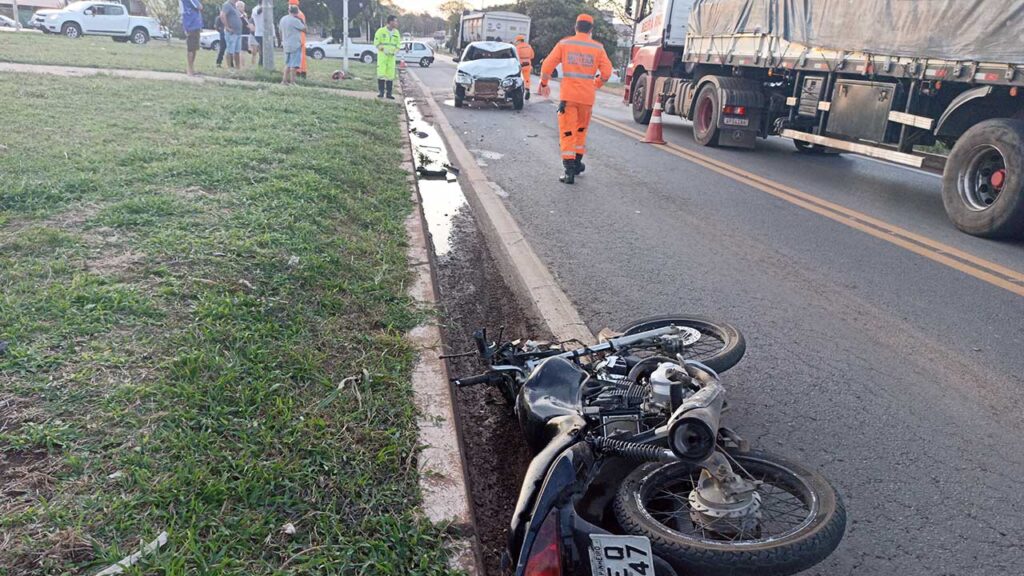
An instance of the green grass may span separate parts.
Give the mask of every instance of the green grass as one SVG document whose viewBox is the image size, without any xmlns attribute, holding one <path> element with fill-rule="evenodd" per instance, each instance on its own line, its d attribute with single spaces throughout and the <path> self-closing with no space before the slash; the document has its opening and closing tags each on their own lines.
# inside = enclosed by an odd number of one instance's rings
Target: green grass
<svg viewBox="0 0 1024 576">
<path fill-rule="evenodd" d="M 155 40 L 140 46 L 128 43 L 117 43 L 106 37 L 85 37 L 75 40 L 56 35 L 5 33 L 0 32 L 0 61 L 34 64 L 43 64 L 97 68 L 112 68 L 178 72 L 185 72 L 186 56 L 184 41 L 174 39 L 171 43 Z M 350 62 L 350 70 L 356 78 L 342 81 L 332 81 L 330 75 L 342 66 L 340 60 L 315 60 L 308 58 L 308 78 L 299 82 L 307 85 L 365 91 L 376 91 L 376 67 L 358 62 Z M 244 55 L 244 68 L 238 72 L 226 67 L 216 68 L 216 51 L 200 50 L 196 58 L 197 71 L 204 75 L 257 81 L 280 82 L 280 72 L 268 72 L 250 64 L 252 56 Z M 276 61 L 279 71 L 283 61 L 283 53 L 277 52 Z"/>
<path fill-rule="evenodd" d="M 403 221 L 412 208 L 405 172 L 400 169 L 399 107 L 280 87 L 196 86 L 170 82 L 0 74 L 5 123 L 0 136 L 0 340 L 8 344 L 0 356 L 0 575 L 94 574 L 167 530 L 169 543 L 129 574 L 205 575 L 320 574 L 446 574 L 445 530 L 419 519 L 415 412 L 409 378 L 413 353 L 402 335 L 423 317 L 404 293 L 408 275 Z M 70 97 L 87 113 L 56 120 Z"/>
</svg>

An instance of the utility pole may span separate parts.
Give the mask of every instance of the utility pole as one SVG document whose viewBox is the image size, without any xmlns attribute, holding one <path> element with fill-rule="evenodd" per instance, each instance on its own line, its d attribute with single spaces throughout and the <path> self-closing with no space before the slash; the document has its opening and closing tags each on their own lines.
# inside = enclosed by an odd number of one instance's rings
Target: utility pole
<svg viewBox="0 0 1024 576">
<path fill-rule="evenodd" d="M 15 30 L 21 31 L 22 26 L 20 20 L 19 12 L 19 8 L 17 0 L 12 0 L 13 18 L 15 22 Z"/>
<path fill-rule="evenodd" d="M 349 69 L 349 5 L 349 0 L 343 0 L 343 56 L 342 69 L 346 76 L 347 76 Z"/>
<path fill-rule="evenodd" d="M 275 70 L 274 59 L 276 43 L 276 29 L 273 11 L 273 0 L 262 0 L 263 36 L 263 43 L 261 47 L 263 58 L 263 65 L 265 70 L 271 71 Z"/>
</svg>

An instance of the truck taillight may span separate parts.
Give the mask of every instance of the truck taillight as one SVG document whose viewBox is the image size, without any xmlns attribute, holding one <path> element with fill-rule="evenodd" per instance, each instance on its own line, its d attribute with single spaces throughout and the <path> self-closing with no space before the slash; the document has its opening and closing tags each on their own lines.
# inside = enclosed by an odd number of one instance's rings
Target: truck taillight
<svg viewBox="0 0 1024 576">
<path fill-rule="evenodd" d="M 531 548 L 529 558 L 525 570 L 525 576 L 562 576 L 560 541 L 558 531 L 555 511 L 551 511 L 544 521 Z"/>
<path fill-rule="evenodd" d="M 731 115 L 744 116 L 746 115 L 746 108 L 743 106 L 725 106 L 723 109 L 723 113 Z"/>
</svg>

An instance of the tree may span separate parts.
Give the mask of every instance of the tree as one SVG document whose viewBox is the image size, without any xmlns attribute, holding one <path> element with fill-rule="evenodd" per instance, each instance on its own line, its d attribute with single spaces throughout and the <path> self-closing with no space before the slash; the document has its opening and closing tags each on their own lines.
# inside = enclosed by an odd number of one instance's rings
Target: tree
<svg viewBox="0 0 1024 576">
<path fill-rule="evenodd" d="M 531 17 L 531 43 L 540 59 L 547 56 L 559 40 L 574 33 L 575 20 L 580 13 L 587 13 L 594 17 L 595 23 L 593 34 L 594 39 L 603 44 L 613 64 L 617 66 L 618 38 L 614 28 L 593 0 L 523 0 L 522 4 L 526 14 Z"/>
</svg>

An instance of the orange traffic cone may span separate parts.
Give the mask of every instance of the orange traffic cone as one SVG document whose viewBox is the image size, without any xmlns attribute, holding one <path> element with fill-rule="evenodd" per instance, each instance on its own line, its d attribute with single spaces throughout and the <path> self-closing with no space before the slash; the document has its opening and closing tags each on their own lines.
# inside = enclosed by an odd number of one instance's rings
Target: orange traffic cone
<svg viewBox="0 0 1024 576">
<path fill-rule="evenodd" d="M 667 144 L 663 137 L 662 110 L 662 105 L 659 99 L 655 104 L 652 117 L 651 117 L 646 134 L 642 142 L 653 144 Z"/>
</svg>

